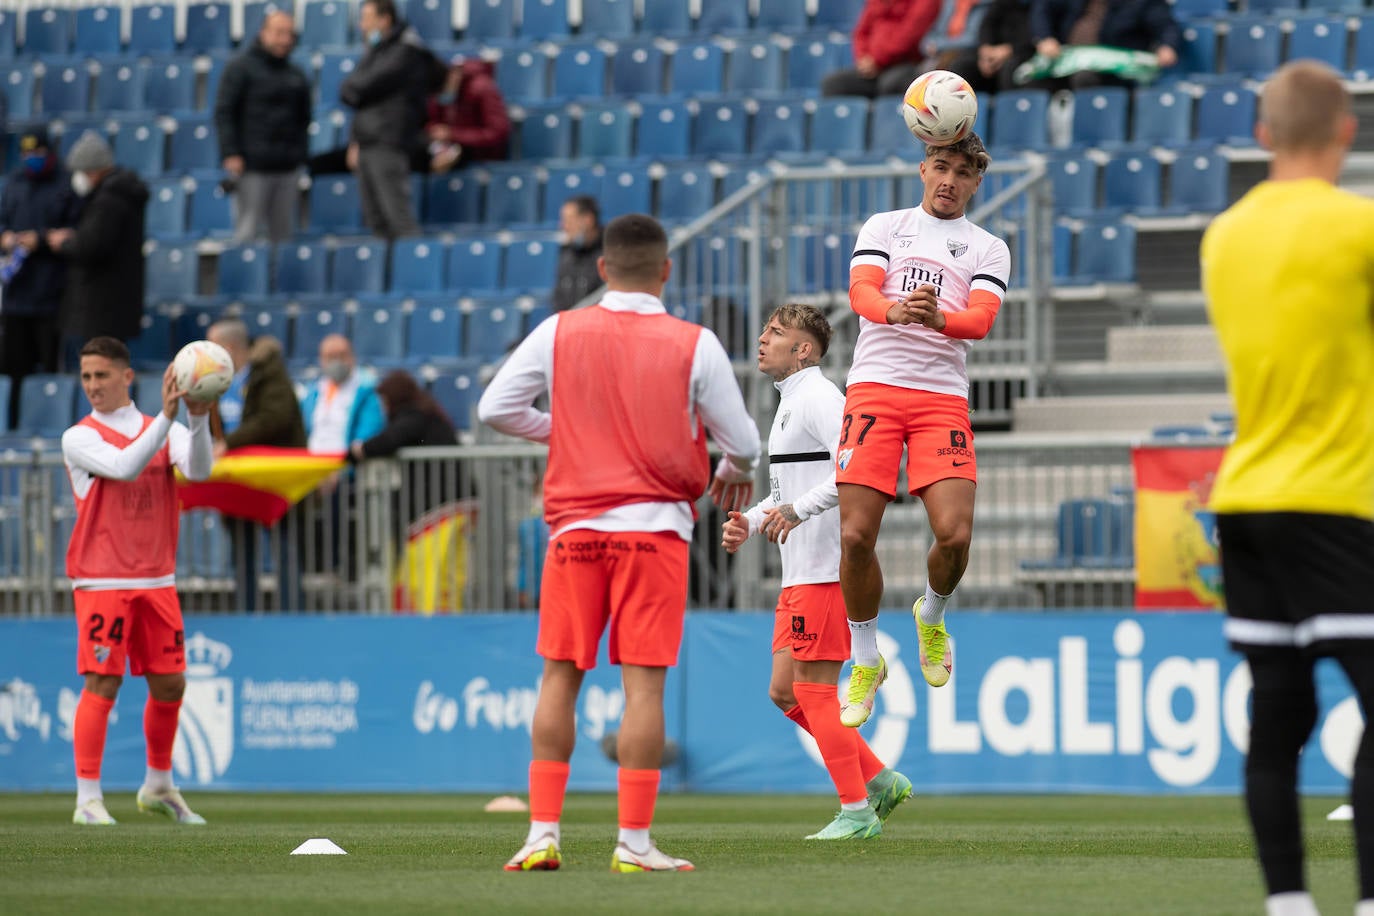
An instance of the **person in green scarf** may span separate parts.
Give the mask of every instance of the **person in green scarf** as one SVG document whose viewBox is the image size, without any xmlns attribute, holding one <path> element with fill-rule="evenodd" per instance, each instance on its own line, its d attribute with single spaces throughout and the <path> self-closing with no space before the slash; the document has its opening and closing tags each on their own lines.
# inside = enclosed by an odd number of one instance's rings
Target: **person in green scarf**
<svg viewBox="0 0 1374 916">
<path fill-rule="evenodd" d="M 1101 85 L 1132 85 L 1153 80 L 1159 71 L 1176 65 L 1183 35 L 1165 0 L 1030 0 L 1030 27 L 1037 54 L 1017 75 L 1017 83 L 1038 88 L 1075 89 Z"/>
</svg>

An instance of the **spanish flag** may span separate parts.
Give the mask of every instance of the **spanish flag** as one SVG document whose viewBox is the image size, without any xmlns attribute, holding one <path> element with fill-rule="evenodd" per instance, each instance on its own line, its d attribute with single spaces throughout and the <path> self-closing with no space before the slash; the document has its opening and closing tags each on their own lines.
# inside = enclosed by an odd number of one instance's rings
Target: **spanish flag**
<svg viewBox="0 0 1374 916">
<path fill-rule="evenodd" d="M 1132 450 L 1136 489 L 1135 536 L 1137 585 L 1136 606 L 1142 609 L 1220 609 L 1224 604 L 1214 515 L 1207 508 L 1210 492 L 1224 449 L 1215 447 L 1145 446 Z"/>
<path fill-rule="evenodd" d="M 216 509 L 226 515 L 272 525 L 284 515 L 288 509 L 315 489 L 323 480 L 345 466 L 343 453 L 312 453 L 305 449 L 255 446 L 231 450 L 216 461 L 209 478 L 203 481 L 190 481 L 178 477 L 181 509 L 205 508 Z"/>
</svg>

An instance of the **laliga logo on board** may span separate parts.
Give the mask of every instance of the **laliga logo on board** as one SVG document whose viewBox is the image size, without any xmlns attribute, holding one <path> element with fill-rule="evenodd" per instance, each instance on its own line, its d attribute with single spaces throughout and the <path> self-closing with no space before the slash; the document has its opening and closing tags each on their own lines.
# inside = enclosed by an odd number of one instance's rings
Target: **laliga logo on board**
<svg viewBox="0 0 1374 916">
<path fill-rule="evenodd" d="M 887 678 L 878 692 L 873 720 L 878 724 L 867 741 L 876 755 L 887 765 L 895 768 L 899 763 L 908 738 L 910 723 L 916 714 L 916 696 L 913 681 L 906 667 L 899 659 L 902 644 L 880 630 L 877 634 L 878 647 L 888 666 Z M 814 738 L 798 725 L 795 730 L 799 741 L 814 762 L 823 767 L 824 761 Z M 848 688 L 848 680 L 844 679 L 838 686 L 840 697 L 844 696 Z"/>
<path fill-rule="evenodd" d="M 200 631 L 185 640 L 187 665 L 185 692 L 180 714 L 177 739 L 173 754 L 174 769 L 181 778 L 192 778 L 201 785 L 207 784 L 225 773 L 233 755 L 234 745 L 233 684 L 232 678 L 217 676 L 232 662 L 233 652 L 227 644 L 210 639 Z"/>
</svg>

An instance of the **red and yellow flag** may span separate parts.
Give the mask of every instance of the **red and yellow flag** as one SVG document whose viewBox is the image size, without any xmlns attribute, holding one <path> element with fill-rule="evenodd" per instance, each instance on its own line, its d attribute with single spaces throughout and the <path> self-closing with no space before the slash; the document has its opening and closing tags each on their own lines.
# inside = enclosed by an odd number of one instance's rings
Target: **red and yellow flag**
<svg viewBox="0 0 1374 916">
<path fill-rule="evenodd" d="M 1136 573 L 1136 607 L 1144 609 L 1183 608 L 1218 609 L 1223 606 L 1222 585 L 1214 516 L 1207 508 L 1210 492 L 1224 449 L 1217 447 L 1137 446 L 1132 455 L 1136 489 L 1135 528 Z"/>
<path fill-rule="evenodd" d="M 322 481 L 345 465 L 343 453 L 312 453 L 305 449 L 256 446 L 231 450 L 216 461 L 210 477 L 203 481 L 189 481 L 179 477 L 179 493 L 182 509 L 211 508 L 228 515 L 270 525 L 279 520 L 289 508 L 314 490 Z"/>
</svg>

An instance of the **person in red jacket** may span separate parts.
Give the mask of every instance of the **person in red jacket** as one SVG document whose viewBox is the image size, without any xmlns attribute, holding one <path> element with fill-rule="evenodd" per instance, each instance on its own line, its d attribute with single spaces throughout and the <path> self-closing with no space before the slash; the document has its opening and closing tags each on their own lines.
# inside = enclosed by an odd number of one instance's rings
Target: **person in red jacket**
<svg viewBox="0 0 1374 916">
<path fill-rule="evenodd" d="M 885 95 L 900 95 L 920 72 L 920 64 L 923 58 L 922 41 L 939 16 L 941 0 L 867 0 L 854 29 L 852 42 L 855 68 L 827 73 L 822 82 L 822 94 L 873 97 Z"/>
<path fill-rule="evenodd" d="M 505 102 L 494 77 L 494 69 L 490 62 L 475 58 L 455 58 L 440 92 L 429 99 L 425 129 L 428 142 L 426 153 L 428 170 L 435 173 L 445 173 L 460 163 L 506 159 L 512 129 Z"/>
</svg>

